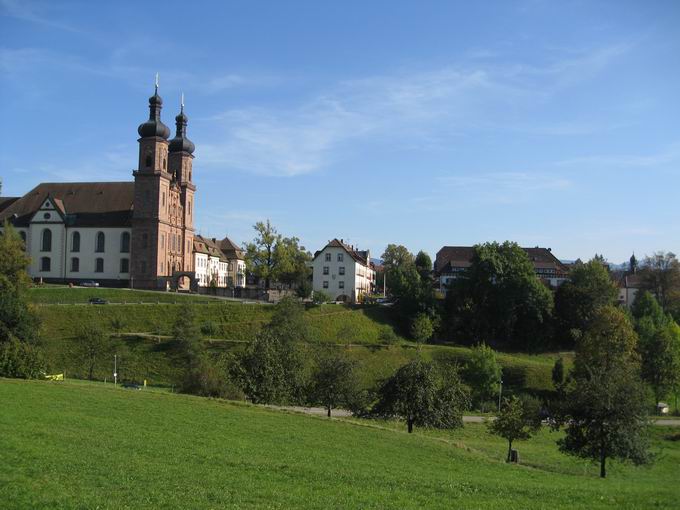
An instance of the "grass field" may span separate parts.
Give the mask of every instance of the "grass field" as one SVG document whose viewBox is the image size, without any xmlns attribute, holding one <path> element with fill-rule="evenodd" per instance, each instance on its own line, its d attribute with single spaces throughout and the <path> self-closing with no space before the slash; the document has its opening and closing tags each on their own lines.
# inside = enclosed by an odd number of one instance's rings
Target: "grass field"
<svg viewBox="0 0 680 510">
<path fill-rule="evenodd" d="M 517 443 L 523 464 L 515 467 L 501 462 L 506 449 L 502 441 L 488 435 L 483 425 L 470 425 L 460 431 L 403 433 L 403 424 L 342 421 L 273 411 L 248 405 L 159 392 L 122 390 L 100 384 L 31 382 L 0 379 L 0 500 L 5 508 L 368 508 L 677 508 L 680 495 L 680 441 L 667 440 L 672 431 L 657 426 L 652 444 L 659 457 L 654 465 L 642 469 L 612 462 L 607 480 L 598 479 L 596 466 L 558 454 L 554 444 L 559 434 L 546 432 L 529 441 Z"/>
<path fill-rule="evenodd" d="M 136 381 L 146 379 L 155 384 L 170 385 L 181 376 L 181 365 L 173 356 L 166 337 L 170 335 L 173 322 L 183 303 L 192 306 L 198 326 L 210 325 L 209 349 L 216 354 L 242 348 L 246 342 L 252 341 L 260 329 L 271 319 L 272 307 L 267 305 L 247 304 L 210 298 L 155 292 L 132 291 L 124 289 L 92 289 L 51 287 L 32 289 L 30 296 L 42 321 L 42 335 L 50 372 L 65 372 L 82 378 L 86 372 L 81 360 L 75 336 L 79 323 L 96 322 L 110 330 L 114 321 L 122 325 L 121 334 L 111 339 L 111 356 L 99 361 L 94 377 L 101 380 L 112 374 L 112 353 L 118 354 L 121 365 L 119 372 Z M 389 309 L 380 306 L 355 308 L 338 305 L 323 305 L 310 308 L 305 312 L 311 329 L 312 350 L 322 344 L 338 344 L 360 363 L 362 380 L 366 386 L 387 376 L 416 355 L 415 345 L 398 336 L 396 346 L 380 345 L 380 333 L 385 328 L 392 328 L 396 333 Z M 504 370 L 504 381 L 509 389 L 552 390 L 551 371 L 556 354 L 531 355 L 518 353 L 499 353 L 499 360 Z M 421 351 L 424 357 L 435 361 L 465 363 L 470 351 L 462 346 L 425 345 Z M 105 298 L 114 303 L 122 303 L 137 299 L 137 304 L 114 304 L 100 306 L 80 304 L 95 296 Z M 349 347 L 342 334 L 349 329 L 354 333 Z M 57 306 L 56 301 L 73 303 Z M 178 304 L 164 301 L 177 298 Z"/>
</svg>

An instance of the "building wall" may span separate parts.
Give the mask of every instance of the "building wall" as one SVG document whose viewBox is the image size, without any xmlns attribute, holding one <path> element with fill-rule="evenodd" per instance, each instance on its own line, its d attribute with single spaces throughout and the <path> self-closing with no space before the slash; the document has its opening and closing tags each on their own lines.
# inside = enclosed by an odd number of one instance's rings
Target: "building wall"
<svg viewBox="0 0 680 510">
<path fill-rule="evenodd" d="M 330 247 L 326 246 L 312 262 L 313 276 L 313 291 L 322 291 L 330 295 L 332 300 L 336 300 L 343 296 L 348 296 L 349 300 L 356 302 L 361 294 L 371 292 L 372 284 L 375 280 L 375 271 L 357 262 L 343 249 L 339 247 Z M 331 254 L 331 260 L 326 262 L 326 254 Z M 340 274 L 340 267 L 344 267 L 344 275 Z M 328 267 L 328 274 L 324 274 L 324 267 Z M 342 255 L 342 261 L 338 260 L 338 254 Z M 324 287 L 324 282 L 328 282 L 328 288 Z M 340 282 L 344 282 L 344 288 L 340 287 Z"/>
</svg>

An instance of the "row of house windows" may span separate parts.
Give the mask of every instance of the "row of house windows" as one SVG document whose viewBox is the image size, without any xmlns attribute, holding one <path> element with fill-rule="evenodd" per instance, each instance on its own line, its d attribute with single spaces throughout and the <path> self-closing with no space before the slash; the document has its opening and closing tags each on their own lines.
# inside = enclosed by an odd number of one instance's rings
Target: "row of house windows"
<svg viewBox="0 0 680 510">
<path fill-rule="evenodd" d="M 338 269 L 339 276 L 340 275 L 344 275 L 345 273 L 345 268 L 344 266 L 340 266 Z M 328 275 L 329 273 L 329 266 L 323 266 L 323 275 Z"/>
<path fill-rule="evenodd" d="M 338 281 L 338 288 L 343 289 L 345 288 L 345 282 L 343 281 Z M 324 282 L 323 280 L 323 287 L 324 289 L 328 289 L 329 287 L 329 281 L 325 280 Z"/>
<path fill-rule="evenodd" d="M 52 251 L 52 231 L 49 229 L 43 229 L 41 237 L 41 251 L 46 252 Z M 95 239 L 95 252 L 102 253 L 105 251 L 105 246 L 106 238 L 104 232 L 97 232 Z M 130 253 L 130 234 L 127 232 L 122 232 L 120 239 L 120 253 Z M 71 252 L 80 252 L 81 240 L 80 232 L 76 231 L 72 233 L 71 240 Z M 22 237 L 25 242 L 25 233 L 22 231 Z"/>
<path fill-rule="evenodd" d="M 338 253 L 337 256 L 337 261 L 339 262 L 343 262 L 344 260 L 344 254 L 342 253 Z M 332 259 L 332 254 L 330 253 L 326 253 L 325 256 L 325 260 L 326 262 L 330 262 Z"/>
<path fill-rule="evenodd" d="M 51 271 L 51 257 L 42 257 L 40 260 L 40 271 L 45 272 Z M 80 272 L 80 260 L 77 256 L 70 259 L 70 272 Z M 100 273 L 104 272 L 104 258 L 95 258 L 95 272 Z M 120 259 L 120 273 L 129 273 L 129 259 L 125 258 Z"/>
</svg>

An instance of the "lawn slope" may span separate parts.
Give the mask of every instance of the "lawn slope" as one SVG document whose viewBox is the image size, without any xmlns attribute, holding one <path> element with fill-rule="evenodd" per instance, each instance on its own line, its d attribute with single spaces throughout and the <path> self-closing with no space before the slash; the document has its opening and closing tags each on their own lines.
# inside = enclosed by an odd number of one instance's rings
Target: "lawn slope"
<svg viewBox="0 0 680 510">
<path fill-rule="evenodd" d="M 410 435 L 369 423 L 359 424 L 279 412 L 242 404 L 150 391 L 132 391 L 91 384 L 32 382 L 0 379 L 0 500 L 5 508 L 500 508 L 626 508 L 671 507 L 678 502 L 677 480 L 680 444 L 657 438 L 655 444 L 664 444 L 664 454 L 656 465 L 644 470 L 616 465 L 609 480 L 598 480 L 595 469 L 577 469 L 583 464 L 573 461 L 551 463 L 542 449 L 553 451 L 555 435 L 538 437 L 535 449 L 544 459 L 542 468 L 504 465 L 493 447 L 492 454 L 483 450 L 485 434 L 482 426 L 439 436 L 418 432 Z"/>
</svg>

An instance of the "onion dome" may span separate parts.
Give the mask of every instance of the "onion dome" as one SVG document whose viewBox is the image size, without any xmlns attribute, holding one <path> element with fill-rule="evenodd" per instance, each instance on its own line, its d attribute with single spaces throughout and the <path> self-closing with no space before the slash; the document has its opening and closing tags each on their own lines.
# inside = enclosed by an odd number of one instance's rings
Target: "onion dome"
<svg viewBox="0 0 680 510">
<path fill-rule="evenodd" d="M 180 112 L 176 117 L 176 134 L 169 144 L 169 152 L 186 152 L 190 154 L 193 154 L 195 147 L 194 143 L 186 137 L 186 130 L 188 119 L 184 112 L 183 98 Z"/>
<path fill-rule="evenodd" d="M 154 95 L 149 98 L 149 107 L 150 111 L 149 120 L 141 124 L 138 128 L 138 132 L 141 138 L 152 137 L 158 137 L 166 139 L 170 136 L 170 129 L 160 120 L 160 114 L 162 107 L 162 99 L 158 94 L 158 90 L 157 86 Z"/>
</svg>

